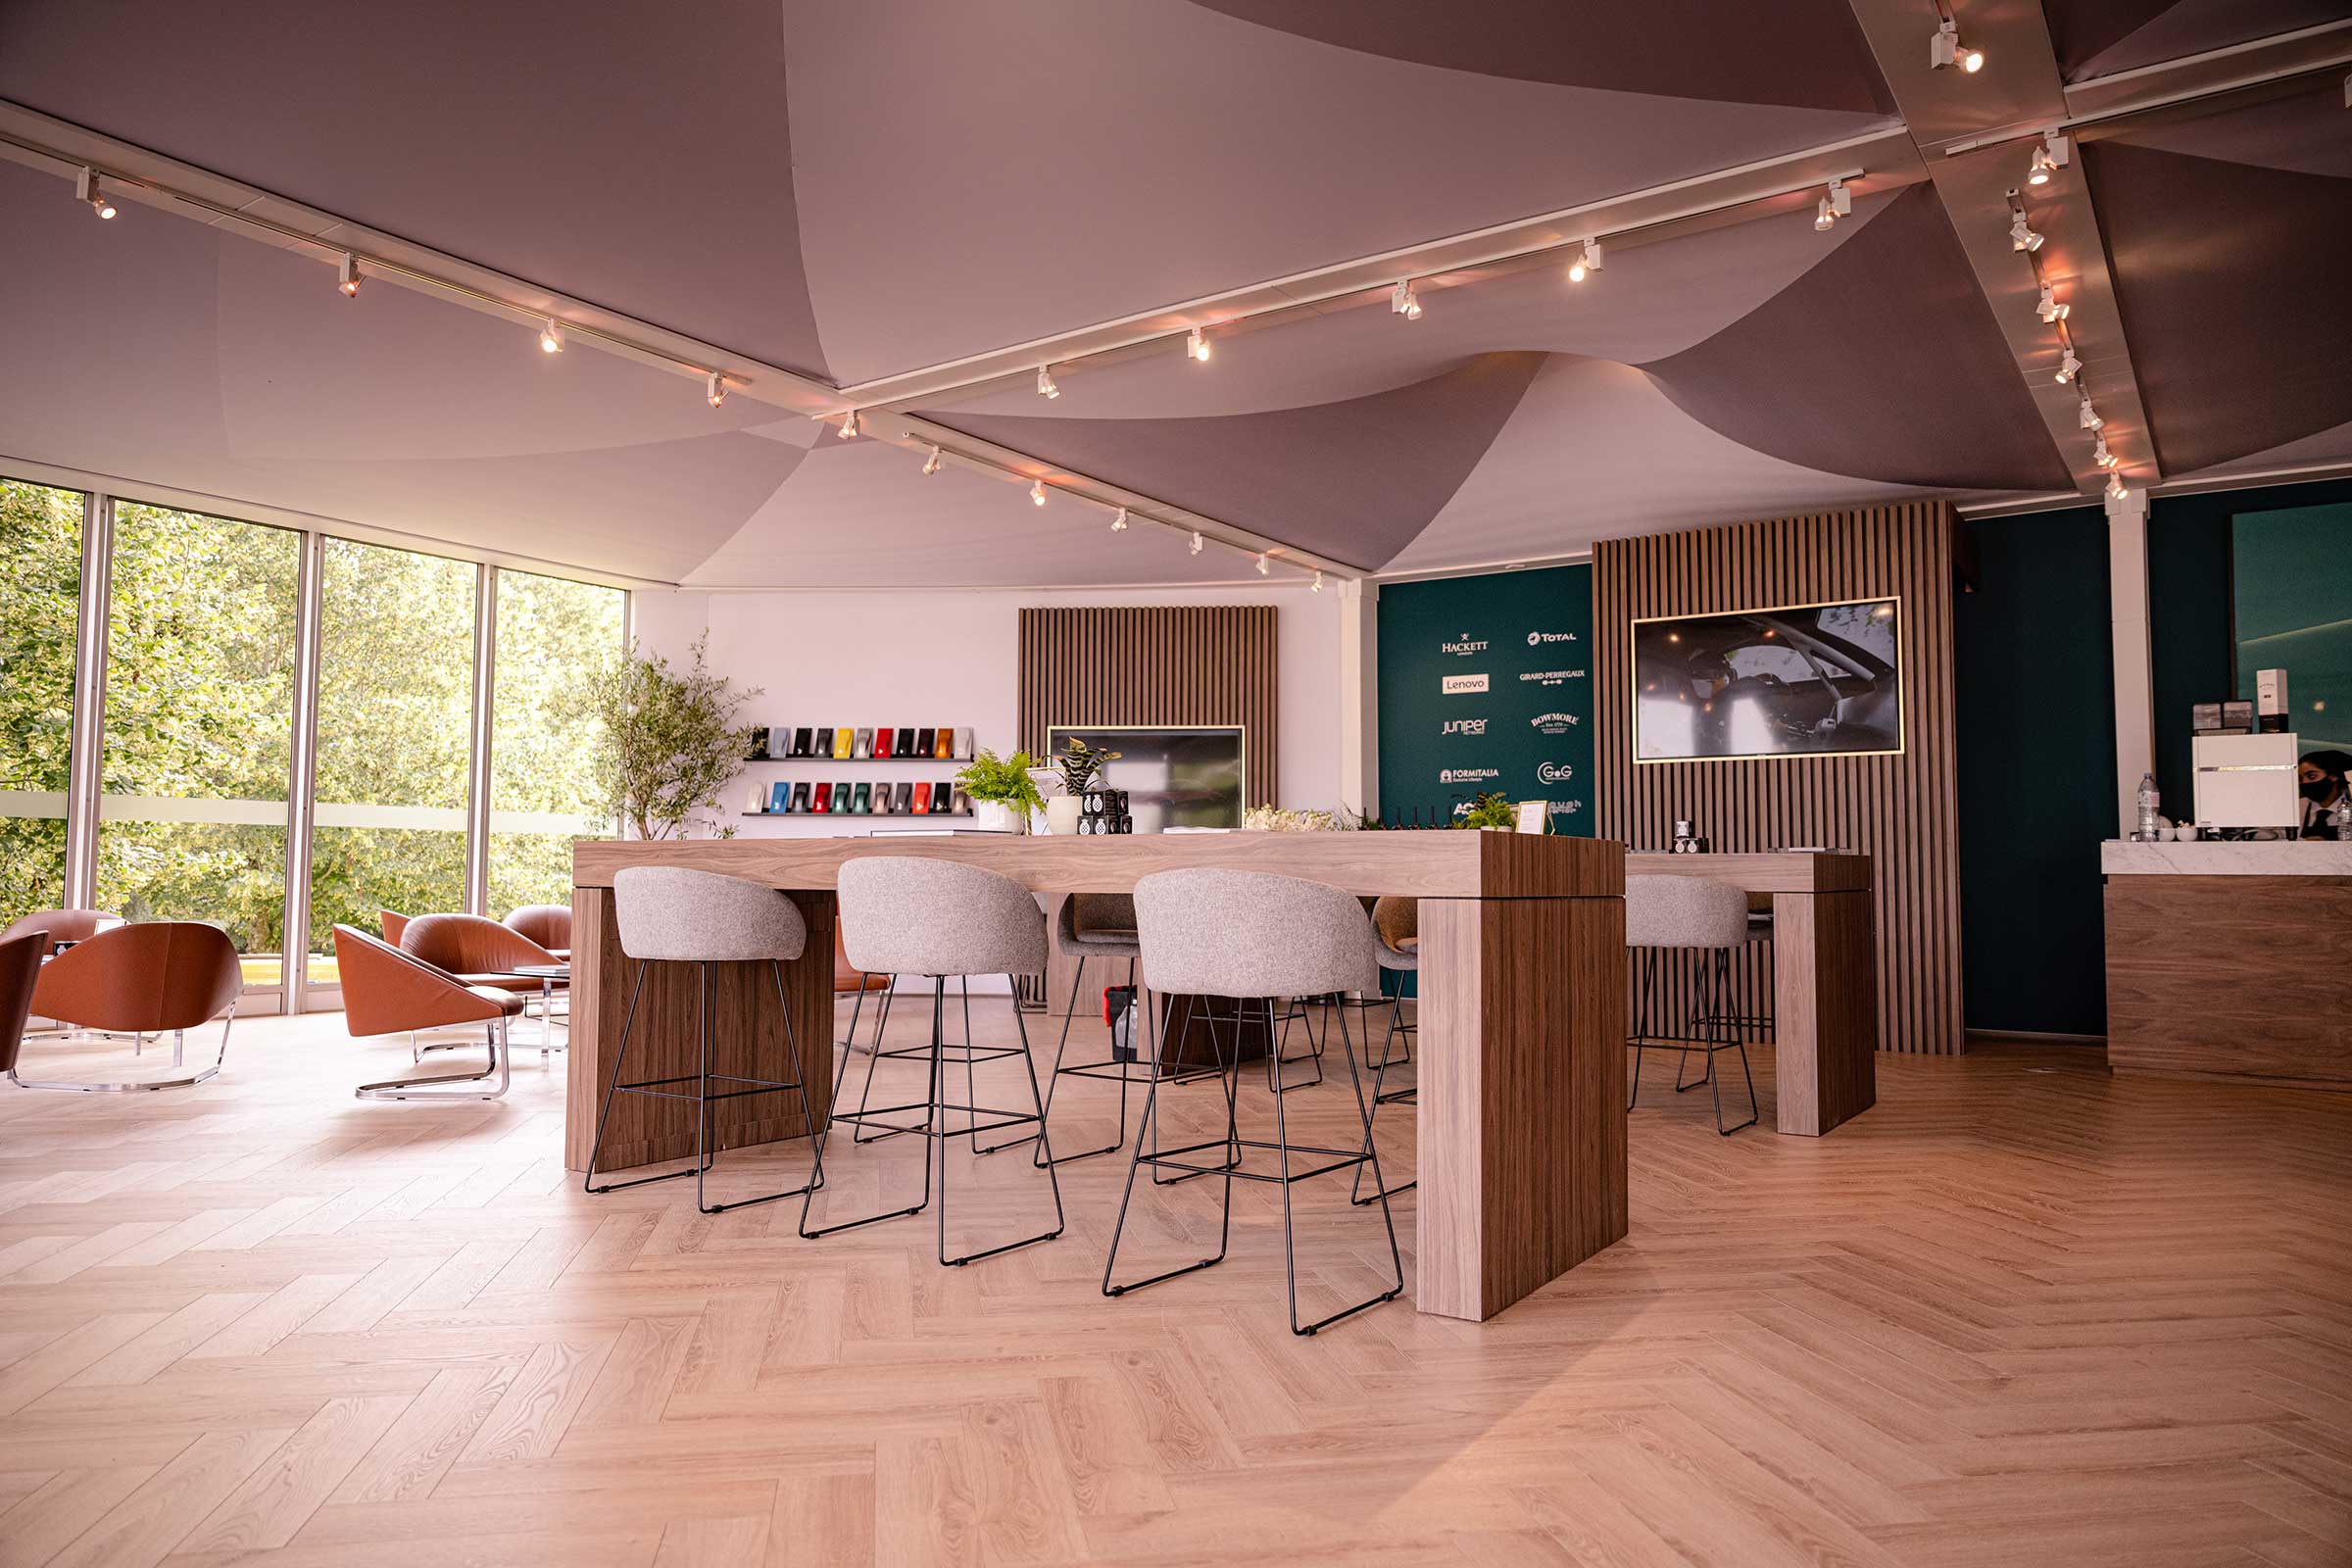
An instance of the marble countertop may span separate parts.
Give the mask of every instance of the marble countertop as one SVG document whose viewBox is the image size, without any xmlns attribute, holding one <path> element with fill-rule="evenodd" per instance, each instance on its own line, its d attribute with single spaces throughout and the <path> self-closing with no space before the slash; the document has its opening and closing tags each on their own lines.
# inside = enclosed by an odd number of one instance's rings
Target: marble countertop
<svg viewBox="0 0 2352 1568">
<path fill-rule="evenodd" d="M 2266 876 L 2299 875 L 2352 877 L 2352 844 L 2324 841 L 2212 842 L 2205 841 L 2141 843 L 2111 840 L 2101 844 L 2101 870 L 2108 875 L 2135 874 L 2211 876 L 2224 875 Z"/>
</svg>

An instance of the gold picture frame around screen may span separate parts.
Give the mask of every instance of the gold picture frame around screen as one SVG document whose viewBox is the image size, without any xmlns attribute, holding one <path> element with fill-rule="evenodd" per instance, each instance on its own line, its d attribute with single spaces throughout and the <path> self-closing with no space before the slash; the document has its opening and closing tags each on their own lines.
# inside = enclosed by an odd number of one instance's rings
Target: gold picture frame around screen
<svg viewBox="0 0 2352 1568">
<path fill-rule="evenodd" d="M 1795 760 L 1901 755 L 1905 751 L 1908 703 L 1904 679 L 1902 596 L 1872 595 L 1716 612 L 1641 617 L 1631 620 L 1628 639 L 1629 706 L 1634 765 Z M 1892 693 L 1891 745 L 1840 745 L 1811 749 L 1739 749 L 1691 752 L 1686 755 L 1645 755 L 1643 726 L 1644 694 L 1656 688 L 1643 686 L 1643 628 L 1669 626 L 1690 630 L 1774 616 L 1784 623 L 1763 629 L 1763 637 L 1783 637 L 1795 630 L 1799 641 L 1778 643 L 1808 665 L 1798 684 L 1833 681 L 1821 659 L 1802 644 L 1819 644 L 1821 629 L 1817 618 L 1810 637 L 1785 618 L 1802 612 L 1868 610 L 1870 618 L 1886 620 L 1891 658 L 1883 660 L 1874 652 L 1840 640 L 1835 656 L 1849 678 L 1870 680 L 1869 693 Z M 1735 649 L 1771 646 L 1760 640 L 1733 645 Z M 1855 699 L 1849 693 L 1836 698 L 1838 707 Z M 1875 671 L 1858 663 L 1858 660 L 1885 666 Z M 1707 698 L 1701 712 L 1712 712 L 1713 697 Z"/>
</svg>

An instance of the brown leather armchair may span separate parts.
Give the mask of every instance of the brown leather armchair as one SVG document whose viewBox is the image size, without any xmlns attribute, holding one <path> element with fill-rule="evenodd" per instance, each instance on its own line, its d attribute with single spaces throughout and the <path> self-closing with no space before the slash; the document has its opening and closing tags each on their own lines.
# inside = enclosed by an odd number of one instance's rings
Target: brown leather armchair
<svg viewBox="0 0 2352 1568">
<path fill-rule="evenodd" d="M 64 1024 L 143 1039 L 169 1031 L 173 1035 L 173 1068 L 184 1065 L 185 1032 L 226 1014 L 219 1056 L 211 1066 L 190 1075 L 164 1079 L 106 1082 L 25 1080 L 11 1066 L 6 1076 L 21 1087 L 97 1092 L 128 1092 L 194 1086 L 220 1072 L 243 981 L 234 943 L 217 928 L 194 922 L 157 921 L 120 925 L 95 933 L 42 966 L 31 998 L 31 1011 Z"/>
<path fill-rule="evenodd" d="M 378 911 L 382 940 L 396 947 L 400 944 L 406 927 L 413 917 L 403 912 L 386 909 Z"/>
<path fill-rule="evenodd" d="M 37 929 L 0 938 L 0 1071 L 14 1073 L 42 959 L 49 952 L 51 939 L 46 929 Z"/>
<path fill-rule="evenodd" d="M 406 925 L 398 944 L 400 951 L 456 976 L 462 983 L 533 995 L 540 990 L 540 980 L 504 972 L 523 964 L 557 964 L 565 961 L 515 929 L 485 917 L 459 913 L 436 913 L 412 918 Z"/>
<path fill-rule="evenodd" d="M 534 905 L 520 907 L 508 914 L 502 923 L 564 960 L 568 960 L 572 935 L 572 911 L 567 905 Z"/>
<path fill-rule="evenodd" d="M 46 931 L 52 946 L 76 943 L 87 940 L 102 930 L 123 923 L 121 916 L 109 912 L 84 909 L 56 909 L 33 912 L 0 929 L 0 941 L 12 940 L 34 931 Z"/>
<path fill-rule="evenodd" d="M 485 1029 L 491 1063 L 484 1071 L 367 1084 L 356 1090 L 357 1098 L 368 1100 L 493 1100 L 505 1095 L 512 1079 L 507 1038 L 508 1020 L 522 1011 L 523 998 L 511 991 L 467 984 L 464 979 L 355 928 L 338 924 L 332 929 L 348 1032 L 355 1038 L 480 1023 Z M 496 1073 L 497 1089 L 460 1093 L 423 1089 L 432 1084 L 476 1084 Z"/>
</svg>

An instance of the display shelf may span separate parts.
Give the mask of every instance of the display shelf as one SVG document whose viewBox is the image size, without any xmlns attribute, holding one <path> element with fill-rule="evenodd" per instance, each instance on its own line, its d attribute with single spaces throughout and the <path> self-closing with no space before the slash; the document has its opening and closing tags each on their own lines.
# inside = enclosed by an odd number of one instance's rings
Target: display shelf
<svg viewBox="0 0 2352 1568">
<path fill-rule="evenodd" d="M 739 811 L 743 817 L 784 817 L 803 818 L 862 817 L 869 820 L 915 821 L 937 818 L 969 818 L 975 815 L 973 811 L 881 812 L 870 811 L 865 812 L 769 811 Z"/>
<path fill-rule="evenodd" d="M 943 762 L 960 764 L 969 762 L 972 759 L 962 759 L 927 757 L 852 758 L 846 759 L 812 755 L 805 757 L 760 757 L 744 759 L 745 763 L 767 762 L 795 762 L 859 766 L 868 765 L 923 764 L 934 765 Z"/>
</svg>

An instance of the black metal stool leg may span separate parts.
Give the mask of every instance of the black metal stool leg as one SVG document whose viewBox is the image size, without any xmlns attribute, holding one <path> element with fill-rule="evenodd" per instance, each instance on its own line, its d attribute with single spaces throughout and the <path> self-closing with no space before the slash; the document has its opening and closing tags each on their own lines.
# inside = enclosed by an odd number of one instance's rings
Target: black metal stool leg
<svg viewBox="0 0 2352 1568">
<path fill-rule="evenodd" d="M 1335 1322 L 1395 1298 L 1401 1292 L 1402 1280 L 1400 1250 L 1371 1137 L 1370 1106 L 1366 1103 L 1344 1013 L 1339 1017 L 1343 1051 L 1364 1130 L 1364 1160 L 1371 1162 L 1376 1185 L 1383 1189 L 1378 1196 L 1390 1239 L 1397 1285 L 1366 1300 L 1303 1325 L 1298 1321 L 1295 1258 L 1295 1227 L 1290 1190 L 1293 1182 L 1282 1093 L 1276 1093 L 1277 1149 L 1282 1184 L 1290 1324 L 1295 1335 L 1311 1336 Z"/>
<path fill-rule="evenodd" d="M 1388 1034 L 1384 1037 L 1381 1060 L 1375 1072 L 1375 1083 L 1366 1122 L 1366 1153 L 1371 1154 L 1371 1130 L 1380 1105 L 1389 1101 L 1383 1092 L 1386 1072 L 1391 1062 L 1391 1045 L 1403 1030 L 1401 1015 L 1401 990 L 1393 997 L 1393 1015 Z M 1383 1188 L 1370 1197 L 1360 1196 L 1364 1167 L 1359 1165 L 1351 1182 L 1350 1202 L 1359 1206 L 1366 1205 L 1379 1199 L 1397 1195 L 1417 1188 L 1417 1179 L 1392 1188 Z M 1412 1090 L 1399 1090 L 1398 1097 L 1417 1093 L 1417 1087 Z"/>
<path fill-rule="evenodd" d="M 1160 1080 L 1156 1068 L 1160 1056 L 1155 1020 L 1148 1015 L 1148 1046 L 1155 1069 L 1147 1094 L 1147 1102 L 1138 1124 L 1135 1148 L 1103 1271 L 1102 1294 L 1114 1298 L 1181 1275 L 1211 1267 L 1225 1258 L 1229 1246 L 1233 1174 L 1231 1161 L 1225 1168 L 1223 1202 L 1219 1249 L 1214 1255 L 1127 1284 L 1113 1284 L 1111 1278 L 1135 1186 L 1136 1175 L 1144 1162 L 1144 1129 L 1150 1126 L 1155 1158 L 1159 1150 L 1157 1097 Z M 1235 1090 L 1240 1070 L 1239 1032 L 1230 1065 L 1210 1024 L 1212 1050 L 1217 1051 L 1221 1077 L 1226 1081 L 1229 1115 L 1227 1143 L 1228 1152 L 1238 1158 L 1238 1131 L 1234 1123 Z"/>
</svg>

